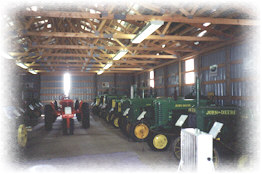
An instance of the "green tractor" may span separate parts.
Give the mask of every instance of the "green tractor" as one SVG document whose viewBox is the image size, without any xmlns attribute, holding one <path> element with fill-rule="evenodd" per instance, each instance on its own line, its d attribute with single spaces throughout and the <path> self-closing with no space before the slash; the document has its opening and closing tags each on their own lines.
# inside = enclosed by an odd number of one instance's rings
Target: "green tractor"
<svg viewBox="0 0 262 174">
<path fill-rule="evenodd" d="M 105 119 L 107 119 L 109 117 L 109 113 L 112 108 L 112 104 L 114 100 L 119 96 L 115 95 L 104 94 L 103 97 L 103 102 L 101 108 L 100 116 Z"/>
<path fill-rule="evenodd" d="M 131 136 L 134 141 L 145 141 L 149 134 L 149 126 L 154 119 L 153 116 L 154 111 L 152 105 L 153 107 L 153 102 L 154 98 L 136 98 L 132 99 L 122 100 L 122 116 L 119 121 L 121 130 L 126 134 L 130 136 Z"/>
<path fill-rule="evenodd" d="M 151 149 L 157 151 L 164 151 L 169 147 L 171 140 L 171 138 L 175 136 L 175 137 L 180 135 L 180 127 L 176 126 L 176 123 L 182 114 L 183 115 L 188 114 L 188 108 L 189 108 L 196 105 L 197 103 L 195 99 L 178 99 L 176 100 L 172 98 L 159 98 L 154 100 L 153 104 L 154 110 L 154 124 L 151 124 L 150 129 L 150 134 L 147 142 Z M 209 101 L 207 100 L 200 100 L 200 105 L 205 105 Z"/>
<path fill-rule="evenodd" d="M 93 103 L 91 105 L 92 109 L 91 107 L 91 110 L 94 115 L 98 115 L 99 113 L 99 108 L 100 100 L 101 96 L 96 96 Z"/>
<path fill-rule="evenodd" d="M 214 138 L 213 145 L 213 161 L 216 167 L 219 163 L 220 153 L 227 151 L 228 154 L 234 151 L 233 149 L 236 149 L 236 145 L 238 141 L 238 135 L 237 137 L 238 132 L 237 128 L 242 126 L 239 125 L 240 117 L 240 108 L 235 106 L 223 106 L 209 105 L 203 106 L 196 106 L 188 109 L 188 116 L 186 126 L 192 128 L 197 128 L 204 132 L 208 133 L 211 129 L 215 122 L 222 123 L 223 125 L 221 131 L 216 135 L 212 137 Z M 173 146 L 174 156 L 179 160 L 181 156 L 180 147 L 180 136 L 175 138 Z"/>
<path fill-rule="evenodd" d="M 115 128 L 119 128 L 119 119 L 120 119 L 122 115 L 121 100 L 126 98 L 126 96 L 122 96 L 124 97 L 121 97 L 117 99 L 112 100 L 112 108 L 109 113 L 109 114 L 106 119 L 106 121 L 111 123 Z"/>
</svg>

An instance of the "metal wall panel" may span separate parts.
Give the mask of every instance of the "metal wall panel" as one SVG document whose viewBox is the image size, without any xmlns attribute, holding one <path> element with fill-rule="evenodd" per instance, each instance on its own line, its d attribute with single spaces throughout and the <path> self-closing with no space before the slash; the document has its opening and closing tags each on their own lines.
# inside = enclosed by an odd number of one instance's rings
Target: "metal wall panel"
<svg viewBox="0 0 262 174">
<path fill-rule="evenodd" d="M 226 48 L 224 48 L 217 51 L 213 52 L 212 52 L 208 54 L 206 54 L 202 56 L 201 57 L 202 61 L 201 59 L 201 66 L 204 67 L 216 64 L 220 64 L 225 63 L 226 55 Z"/>
<path fill-rule="evenodd" d="M 70 98 L 76 100 L 76 99 L 83 100 L 90 103 L 93 99 L 95 95 L 94 76 L 95 75 L 88 75 L 82 76 L 84 75 L 71 75 L 71 81 Z M 59 76 L 53 75 L 55 76 L 47 75 L 42 75 L 41 78 L 41 85 L 40 98 L 43 103 L 48 103 L 51 101 L 55 100 L 59 100 L 59 96 L 63 95 L 64 91 L 63 90 L 63 75 Z"/>
<path fill-rule="evenodd" d="M 154 80 L 155 78 L 155 86 L 157 94 L 157 96 L 165 96 L 164 89 L 165 91 L 164 84 L 164 68 L 166 67 L 164 67 L 156 69 L 154 73 L 155 75 Z"/>
<path fill-rule="evenodd" d="M 133 74 L 116 74 L 116 83 L 117 91 L 116 91 L 118 95 L 125 95 L 129 96 L 130 94 L 130 89 L 133 82 L 132 75 Z"/>
<path fill-rule="evenodd" d="M 209 92 L 215 92 L 213 93 L 217 96 L 225 96 L 226 94 L 226 85 L 224 82 L 218 83 L 214 83 L 214 81 L 225 80 L 226 80 L 226 70 L 225 66 L 223 67 L 218 67 L 217 71 L 217 75 L 213 76 L 214 75 L 210 75 L 209 69 L 207 70 L 203 70 L 201 73 L 200 78 L 200 82 L 211 82 L 213 83 L 203 84 L 201 86 L 201 93 L 206 96 L 208 93 Z M 226 48 L 222 48 L 222 49 L 204 55 L 200 57 L 201 59 L 201 67 L 208 67 L 215 64 L 219 65 L 220 64 L 225 64 L 226 58 Z M 217 103 L 223 105 L 224 103 L 224 101 L 222 100 L 218 100 Z"/>
</svg>

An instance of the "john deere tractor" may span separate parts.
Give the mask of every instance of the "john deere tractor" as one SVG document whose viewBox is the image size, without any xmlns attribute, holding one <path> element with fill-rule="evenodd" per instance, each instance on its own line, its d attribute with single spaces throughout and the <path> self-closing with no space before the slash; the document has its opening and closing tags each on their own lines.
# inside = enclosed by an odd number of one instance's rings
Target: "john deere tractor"
<svg viewBox="0 0 262 174">
<path fill-rule="evenodd" d="M 154 98 L 133 98 L 135 99 L 130 99 L 122 101 L 122 107 L 123 115 L 121 119 L 120 120 L 121 129 L 123 130 L 125 134 L 131 136 L 134 141 L 145 141 L 149 134 L 149 126 L 154 119 L 153 116 L 153 106 L 152 108 Z"/>
<path fill-rule="evenodd" d="M 91 107 L 91 110 L 93 114 L 94 115 L 98 115 L 99 113 L 99 108 L 100 100 L 101 96 L 96 96 L 93 103 L 91 105 L 92 109 Z"/>
<path fill-rule="evenodd" d="M 170 137 L 179 136 L 180 134 L 180 127 L 176 126 L 176 123 L 182 114 L 188 114 L 188 108 L 189 108 L 197 104 L 195 99 L 178 99 L 176 100 L 172 98 L 158 98 L 160 99 L 155 99 L 153 103 L 154 109 L 154 124 L 151 124 L 150 129 L 150 136 L 147 142 L 152 149 L 156 151 L 162 151 L 166 150 L 169 146 L 172 138 Z M 208 101 L 209 100 L 200 100 L 200 105 L 205 105 Z"/>
<path fill-rule="evenodd" d="M 117 99 L 113 99 L 112 102 L 112 109 L 110 111 L 108 118 L 106 120 L 112 124 L 115 128 L 119 128 L 119 117 L 120 119 L 122 115 L 121 102 L 122 99 L 126 98 L 125 95 L 124 97 L 120 97 Z"/>
</svg>

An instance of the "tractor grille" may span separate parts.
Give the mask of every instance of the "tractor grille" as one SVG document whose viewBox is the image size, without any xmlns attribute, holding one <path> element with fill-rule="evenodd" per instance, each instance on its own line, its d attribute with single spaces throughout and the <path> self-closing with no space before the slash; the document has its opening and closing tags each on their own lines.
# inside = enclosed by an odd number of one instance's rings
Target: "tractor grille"
<svg viewBox="0 0 262 174">
<path fill-rule="evenodd" d="M 155 121 L 158 126 L 165 125 L 168 121 L 169 114 L 168 111 L 168 102 L 169 104 L 168 100 L 164 100 L 158 99 L 154 101 L 155 117 Z"/>
</svg>

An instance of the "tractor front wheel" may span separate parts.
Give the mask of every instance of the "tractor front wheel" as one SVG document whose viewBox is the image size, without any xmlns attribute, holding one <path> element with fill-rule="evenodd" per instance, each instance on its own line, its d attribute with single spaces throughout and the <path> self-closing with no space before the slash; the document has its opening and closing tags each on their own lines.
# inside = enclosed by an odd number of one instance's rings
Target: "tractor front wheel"
<svg viewBox="0 0 262 174">
<path fill-rule="evenodd" d="M 130 131 L 130 135 L 133 139 L 133 140 L 138 142 L 142 141 L 146 141 L 148 139 L 149 135 L 149 125 L 145 120 L 141 120 L 139 121 L 138 121 L 134 124 L 131 126 Z"/>
<path fill-rule="evenodd" d="M 151 149 L 155 151 L 163 151 L 167 150 L 170 144 L 170 140 L 169 136 L 165 135 L 167 134 L 159 133 L 152 133 L 149 138 L 147 142 Z"/>
</svg>

